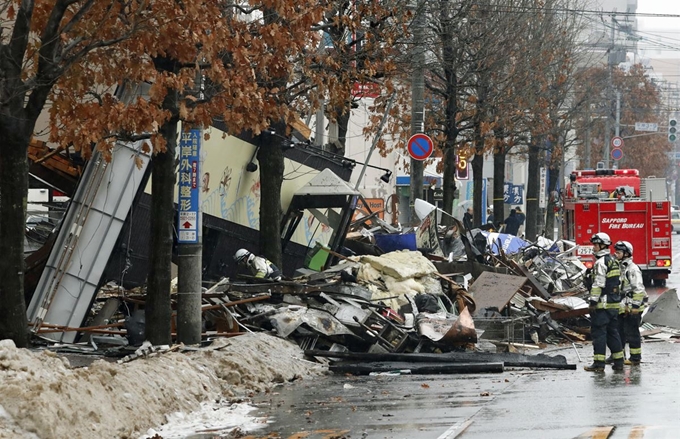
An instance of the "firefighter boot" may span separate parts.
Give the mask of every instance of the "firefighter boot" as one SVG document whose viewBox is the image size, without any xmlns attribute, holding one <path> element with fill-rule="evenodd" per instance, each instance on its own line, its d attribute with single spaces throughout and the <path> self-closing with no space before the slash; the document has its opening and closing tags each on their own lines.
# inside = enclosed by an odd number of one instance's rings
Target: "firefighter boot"
<svg viewBox="0 0 680 439">
<path fill-rule="evenodd" d="M 635 358 L 631 357 L 630 359 L 626 359 L 624 362 L 625 365 L 639 366 L 641 362 L 641 359 L 639 358 Z"/>
<path fill-rule="evenodd" d="M 584 370 L 586 371 L 595 372 L 604 372 L 605 364 L 602 362 L 595 362 L 588 366 L 584 366 Z"/>
<path fill-rule="evenodd" d="M 624 367 L 624 360 L 622 359 L 616 359 L 612 365 L 612 369 L 615 371 L 623 371 Z"/>
<path fill-rule="evenodd" d="M 611 355 L 609 356 L 605 359 L 605 364 L 613 364 L 614 362 L 614 360 Z"/>
</svg>

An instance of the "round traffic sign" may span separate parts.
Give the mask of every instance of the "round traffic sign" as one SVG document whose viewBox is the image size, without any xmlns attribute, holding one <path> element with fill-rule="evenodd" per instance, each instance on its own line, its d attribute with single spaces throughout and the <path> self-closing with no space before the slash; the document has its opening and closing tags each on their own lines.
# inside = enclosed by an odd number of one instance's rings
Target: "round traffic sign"
<svg viewBox="0 0 680 439">
<path fill-rule="evenodd" d="M 612 159 L 616 160 L 620 160 L 623 156 L 623 152 L 622 149 L 617 147 L 612 149 L 611 154 Z"/>
<path fill-rule="evenodd" d="M 613 137 L 611 140 L 611 145 L 616 148 L 623 146 L 623 140 L 622 138 L 617 136 L 618 137 Z"/>
<path fill-rule="evenodd" d="M 432 154 L 433 150 L 433 142 L 431 138 L 424 134 L 420 133 L 414 135 L 410 137 L 407 143 L 407 148 L 410 155 L 413 159 L 422 161 L 428 158 Z"/>
</svg>

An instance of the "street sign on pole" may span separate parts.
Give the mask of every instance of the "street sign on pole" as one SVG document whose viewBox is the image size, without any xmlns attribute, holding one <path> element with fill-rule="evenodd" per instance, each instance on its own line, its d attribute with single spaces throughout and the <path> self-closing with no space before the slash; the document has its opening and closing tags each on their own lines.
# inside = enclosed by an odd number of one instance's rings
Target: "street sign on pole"
<svg viewBox="0 0 680 439">
<path fill-rule="evenodd" d="M 408 152 L 413 159 L 417 160 L 422 161 L 426 159 L 432 154 L 433 150 L 433 143 L 432 139 L 428 136 L 422 133 L 418 133 L 410 137 L 407 143 Z"/>
<path fill-rule="evenodd" d="M 179 170 L 178 217 L 178 244 L 191 243 L 199 243 L 199 234 L 200 230 L 199 225 L 199 168 L 200 150 L 201 130 L 197 129 L 192 130 L 181 133 L 180 138 Z"/>
<path fill-rule="evenodd" d="M 611 138 L 611 146 L 615 148 L 620 148 L 624 143 L 622 138 L 617 136 Z"/>
<path fill-rule="evenodd" d="M 545 208 L 547 204 L 546 202 L 547 184 L 547 170 L 544 166 L 540 168 L 539 177 L 539 208 Z"/>
<path fill-rule="evenodd" d="M 635 125 L 635 131 L 656 132 L 658 131 L 658 124 L 656 123 L 652 123 L 636 122 Z"/>
<path fill-rule="evenodd" d="M 623 152 L 621 148 L 616 147 L 614 148 L 613 148 L 611 152 L 611 156 L 613 160 L 621 160 L 621 159 L 623 156 Z"/>
</svg>

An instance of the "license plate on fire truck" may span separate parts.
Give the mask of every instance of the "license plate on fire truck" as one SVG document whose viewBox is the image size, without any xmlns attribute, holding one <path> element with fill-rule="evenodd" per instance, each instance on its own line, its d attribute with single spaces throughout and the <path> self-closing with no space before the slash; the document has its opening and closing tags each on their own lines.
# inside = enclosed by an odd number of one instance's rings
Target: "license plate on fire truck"
<svg viewBox="0 0 680 439">
<path fill-rule="evenodd" d="M 592 255 L 594 247 L 592 246 L 579 246 L 577 250 L 577 255 L 579 256 L 583 256 Z"/>
</svg>

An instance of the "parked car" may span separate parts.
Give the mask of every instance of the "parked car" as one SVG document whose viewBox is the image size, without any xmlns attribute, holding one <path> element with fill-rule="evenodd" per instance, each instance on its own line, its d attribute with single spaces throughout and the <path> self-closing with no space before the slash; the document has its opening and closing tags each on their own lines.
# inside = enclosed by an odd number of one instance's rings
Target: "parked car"
<svg viewBox="0 0 680 439">
<path fill-rule="evenodd" d="M 671 211 L 671 220 L 672 228 L 674 233 L 680 233 L 680 211 Z"/>
</svg>

